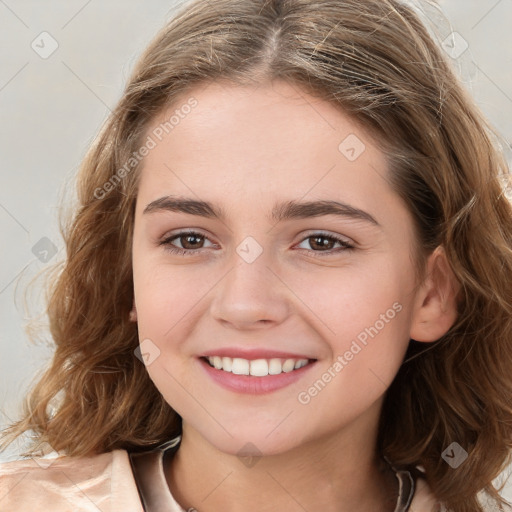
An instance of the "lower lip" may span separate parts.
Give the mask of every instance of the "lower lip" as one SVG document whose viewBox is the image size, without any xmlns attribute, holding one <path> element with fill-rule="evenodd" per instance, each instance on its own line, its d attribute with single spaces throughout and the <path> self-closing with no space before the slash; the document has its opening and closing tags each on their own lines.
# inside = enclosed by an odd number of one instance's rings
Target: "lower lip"
<svg viewBox="0 0 512 512">
<path fill-rule="evenodd" d="M 311 362 L 301 368 L 288 372 L 283 372 L 277 375 L 268 375 L 263 377 L 240 375 L 217 369 L 209 365 L 210 364 L 200 357 L 199 362 L 209 376 L 221 386 L 229 390 L 240 393 L 253 394 L 266 394 L 283 388 L 297 381 L 305 375 L 311 367 L 315 365 L 316 361 Z"/>
</svg>

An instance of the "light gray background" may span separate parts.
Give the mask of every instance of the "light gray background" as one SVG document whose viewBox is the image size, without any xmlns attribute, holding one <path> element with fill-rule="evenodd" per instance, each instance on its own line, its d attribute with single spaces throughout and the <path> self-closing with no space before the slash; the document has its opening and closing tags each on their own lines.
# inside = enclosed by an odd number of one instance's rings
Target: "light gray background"
<svg viewBox="0 0 512 512">
<path fill-rule="evenodd" d="M 0 415 L 0 429 L 9 418 L 15 418 L 22 397 L 35 375 L 51 357 L 51 346 L 30 344 L 24 329 L 28 318 L 43 311 L 41 287 L 29 298 L 30 310 L 25 310 L 23 293 L 28 282 L 47 265 L 52 265 L 64 256 L 57 220 L 59 202 L 62 193 L 73 199 L 73 176 L 89 144 L 120 96 L 124 84 L 137 56 L 173 12 L 175 1 L 108 0 L 39 1 L 35 0 L 0 0 L 0 174 L 1 178 L 0 197 L 1 262 L 0 269 L 0 405 L 4 410 Z M 447 18 L 434 20 L 442 40 L 454 30 L 463 38 L 455 40 L 457 46 L 466 43 L 470 46 L 460 57 L 452 60 L 462 79 L 504 140 L 512 141 L 512 0 L 442 0 L 440 4 Z M 45 60 L 30 46 L 34 40 L 43 52 L 40 34 L 46 30 L 57 42 L 59 48 Z M 0 456 L 3 461 L 15 455 L 14 451 Z M 52 255 L 51 246 L 45 238 L 49 239 L 59 252 Z M 45 49 L 50 48 L 50 40 L 45 38 Z M 512 493 L 510 489 L 504 494 L 511 499 Z"/>
</svg>

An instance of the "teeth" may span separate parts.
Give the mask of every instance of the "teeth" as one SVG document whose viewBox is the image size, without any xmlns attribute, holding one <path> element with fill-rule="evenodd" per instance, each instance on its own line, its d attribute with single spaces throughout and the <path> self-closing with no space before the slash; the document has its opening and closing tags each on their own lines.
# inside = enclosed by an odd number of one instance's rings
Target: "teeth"
<svg viewBox="0 0 512 512">
<path fill-rule="evenodd" d="M 294 370 L 295 364 L 295 360 L 291 359 L 287 359 L 284 363 L 282 367 L 283 372 L 290 372 Z"/>
<path fill-rule="evenodd" d="M 261 359 L 257 360 L 252 360 L 250 363 L 250 375 L 255 376 L 267 376 L 269 371 L 269 366 L 266 360 L 264 359 Z"/>
<path fill-rule="evenodd" d="M 268 373 L 271 375 L 276 375 L 281 373 L 282 371 L 282 364 L 280 359 L 270 359 L 268 367 L 269 365 Z"/>
<path fill-rule="evenodd" d="M 249 375 L 250 364 L 248 360 L 238 358 L 234 358 L 232 362 L 232 367 L 231 372 L 238 375 Z"/>
<path fill-rule="evenodd" d="M 248 375 L 261 377 L 269 375 L 277 375 L 283 372 L 287 373 L 300 368 L 308 364 L 308 359 L 283 359 L 275 358 L 268 360 L 264 359 L 248 360 L 240 358 L 236 358 L 213 356 L 208 358 L 209 364 L 217 369 L 233 373 L 239 375 Z"/>
<path fill-rule="evenodd" d="M 226 371 L 231 372 L 232 370 L 232 359 L 228 357 L 223 357 L 222 360 L 222 369 L 224 369 Z"/>
</svg>

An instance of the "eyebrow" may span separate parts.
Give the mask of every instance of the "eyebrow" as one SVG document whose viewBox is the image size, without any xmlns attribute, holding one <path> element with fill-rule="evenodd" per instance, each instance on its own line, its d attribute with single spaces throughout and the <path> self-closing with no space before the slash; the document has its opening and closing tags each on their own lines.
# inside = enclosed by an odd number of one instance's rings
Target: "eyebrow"
<svg viewBox="0 0 512 512">
<path fill-rule="evenodd" d="M 365 211 L 342 202 L 331 200 L 318 200 L 305 202 L 289 201 L 277 204 L 273 207 L 269 220 L 276 223 L 281 221 L 293 219 L 300 219 L 330 215 L 366 221 L 377 226 L 381 226 L 372 215 Z M 227 216 L 221 208 L 209 202 L 190 198 L 173 196 L 164 196 L 149 203 L 144 209 L 143 214 L 164 211 L 178 212 L 225 221 Z"/>
</svg>

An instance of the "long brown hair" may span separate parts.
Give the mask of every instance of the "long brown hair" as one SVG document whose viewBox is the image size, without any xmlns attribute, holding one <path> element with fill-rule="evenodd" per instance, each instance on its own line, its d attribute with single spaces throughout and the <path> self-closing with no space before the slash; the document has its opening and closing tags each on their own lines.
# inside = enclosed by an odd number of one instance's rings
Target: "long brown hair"
<svg viewBox="0 0 512 512">
<path fill-rule="evenodd" d="M 419 251 L 418 268 L 423 270 L 426 257 L 442 244 L 461 289 L 457 323 L 438 342 L 426 345 L 412 340 L 404 362 L 386 394 L 379 430 L 379 450 L 397 466 L 422 465 L 433 494 L 455 512 L 481 512 L 478 491 L 504 504 L 492 482 L 509 463 L 512 425 L 512 211 L 499 180 L 509 174 L 503 155 L 496 149 L 492 130 L 456 78 L 452 68 L 414 11 L 397 0 L 197 0 L 187 2 L 156 36 L 137 63 L 121 99 L 82 163 L 78 178 L 78 206 L 63 231 L 67 257 L 54 280 L 49 297 L 48 313 L 55 351 L 51 364 L 25 400 L 23 417 L 3 432 L 4 444 L 30 429 L 35 435 L 34 446 L 23 455 L 33 455 L 43 443 L 72 456 L 100 453 L 115 449 L 138 450 L 152 448 L 181 433 L 181 419 L 162 398 L 134 351 L 139 343 L 136 325 L 128 320 L 133 298 L 131 247 L 139 165 L 134 156 L 145 142 L 150 122 L 169 105 L 181 105 L 194 87 L 222 79 L 239 85 L 281 79 L 342 109 L 368 129 L 388 157 L 394 188 L 413 214 Z M 442 452 L 454 441 L 467 451 L 468 459 L 455 470 L 441 458 Z"/>
</svg>

